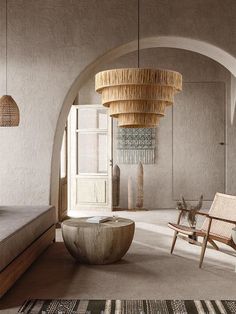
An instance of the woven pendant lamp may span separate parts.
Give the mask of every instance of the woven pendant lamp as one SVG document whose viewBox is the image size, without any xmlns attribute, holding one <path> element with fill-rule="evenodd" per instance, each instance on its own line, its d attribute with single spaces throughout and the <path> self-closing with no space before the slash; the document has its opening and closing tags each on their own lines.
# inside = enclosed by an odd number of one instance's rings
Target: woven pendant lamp
<svg viewBox="0 0 236 314">
<path fill-rule="evenodd" d="M 95 90 L 102 95 L 102 103 L 104 106 L 109 108 L 109 114 L 110 116 L 118 119 L 118 126 L 130 128 L 134 128 L 157 127 L 161 117 L 164 117 L 166 106 L 174 104 L 174 95 L 178 92 L 182 90 L 182 75 L 178 72 L 162 69 L 139 68 L 139 10 L 139 0 L 138 1 L 138 68 L 127 68 L 107 70 L 97 73 L 95 77 Z"/>
<path fill-rule="evenodd" d="M 115 69 L 99 72 L 95 77 L 95 90 L 102 95 L 102 104 L 107 107 L 109 107 L 109 113 L 111 117 L 118 118 L 118 126 L 123 127 L 154 127 L 158 125 L 160 118 L 164 116 L 166 106 L 172 105 L 174 101 L 174 94 L 182 90 L 182 75 L 179 73 L 174 71 L 158 69 L 130 68 L 126 68 L 122 69 Z"/>
<path fill-rule="evenodd" d="M 0 126 L 3 127 L 9 127 L 18 126 L 19 124 L 19 109 L 16 103 L 12 97 L 8 95 L 5 95 L 0 98 Z"/>
<path fill-rule="evenodd" d="M 20 118 L 20 114 L 19 109 L 16 103 L 13 98 L 9 95 L 3 95 L 0 99 L 0 127 L 14 127 L 19 125 Z M 7 25 L 8 27 L 7 18 L 7 0 L 6 1 L 6 94 L 7 92 Z"/>
</svg>

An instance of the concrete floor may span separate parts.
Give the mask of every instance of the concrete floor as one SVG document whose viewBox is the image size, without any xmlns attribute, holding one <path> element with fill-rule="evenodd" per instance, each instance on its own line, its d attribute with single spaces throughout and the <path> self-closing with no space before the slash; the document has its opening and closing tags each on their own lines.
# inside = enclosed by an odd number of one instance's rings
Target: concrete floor
<svg viewBox="0 0 236 314">
<path fill-rule="evenodd" d="M 236 299 L 236 277 L 235 268 L 236 258 L 210 249 L 206 253 L 203 269 L 198 269 L 198 263 L 200 248 L 189 244 L 181 240 L 177 240 L 175 253 L 172 257 L 169 253 L 173 232 L 167 228 L 167 221 L 176 222 L 176 210 L 156 210 L 154 211 L 132 212 L 119 212 L 115 214 L 133 219 L 136 223 L 135 237 L 130 249 L 122 261 L 112 265 L 98 266 L 80 265 L 76 263 L 68 253 L 62 241 L 60 228 L 57 232 L 57 242 L 49 247 L 3 298 L 0 302 L 0 313 L 16 313 L 22 303 L 29 298 L 60 298 L 101 299 Z M 80 216 L 90 216 L 95 213 L 82 212 Z"/>
</svg>

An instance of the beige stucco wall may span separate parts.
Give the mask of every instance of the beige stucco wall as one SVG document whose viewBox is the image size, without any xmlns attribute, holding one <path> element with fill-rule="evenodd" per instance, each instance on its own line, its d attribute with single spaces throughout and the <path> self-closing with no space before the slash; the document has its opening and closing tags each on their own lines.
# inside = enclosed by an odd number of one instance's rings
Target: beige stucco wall
<svg viewBox="0 0 236 314">
<path fill-rule="evenodd" d="M 21 123 L 19 128 L 0 129 L 0 141 L 1 145 L 0 154 L 0 200 L 2 204 L 49 204 L 50 196 L 51 163 L 55 133 L 58 119 L 66 95 L 72 84 L 76 78 L 86 66 L 111 49 L 136 39 L 136 0 L 103 0 L 99 1 L 91 0 L 82 1 L 72 0 L 8 0 L 8 92 L 13 95 L 21 110 Z M 217 46 L 236 57 L 236 21 L 235 17 L 236 9 L 236 4 L 234 0 L 178 0 L 166 1 L 146 0 L 141 2 L 141 37 L 166 35 L 187 37 L 205 41 Z M 5 0 L 0 0 L 0 94 L 5 94 Z M 56 169 L 58 160 L 53 160 Z"/>
</svg>

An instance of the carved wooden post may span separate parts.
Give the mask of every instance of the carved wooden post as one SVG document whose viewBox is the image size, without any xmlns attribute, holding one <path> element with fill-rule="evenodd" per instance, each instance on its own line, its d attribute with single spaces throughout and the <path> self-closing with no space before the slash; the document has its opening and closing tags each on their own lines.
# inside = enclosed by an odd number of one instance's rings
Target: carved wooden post
<svg viewBox="0 0 236 314">
<path fill-rule="evenodd" d="M 130 175 L 128 178 L 128 208 L 129 210 L 133 210 L 134 208 L 134 202 L 133 187 L 132 177 Z"/>
<path fill-rule="evenodd" d="M 144 196 L 143 185 L 144 181 L 143 176 L 143 166 L 141 162 L 139 162 L 137 170 L 137 187 L 136 204 L 136 208 L 141 209 L 143 208 L 143 202 Z"/>
<path fill-rule="evenodd" d="M 112 200 L 113 206 L 119 206 L 120 194 L 120 169 L 118 165 L 115 165 L 113 168 L 112 186 Z"/>
</svg>

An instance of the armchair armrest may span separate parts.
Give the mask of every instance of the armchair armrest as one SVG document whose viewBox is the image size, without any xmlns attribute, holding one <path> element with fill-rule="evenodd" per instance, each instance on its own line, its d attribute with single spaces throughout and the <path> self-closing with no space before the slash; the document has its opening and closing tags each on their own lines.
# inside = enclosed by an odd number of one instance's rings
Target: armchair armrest
<svg viewBox="0 0 236 314">
<path fill-rule="evenodd" d="M 209 214 L 206 212 L 202 211 L 198 211 L 197 210 L 196 215 L 200 215 L 204 216 L 209 217 Z M 188 209 L 180 209 L 180 212 L 184 212 L 183 211 L 187 212 L 191 211 Z"/>
<path fill-rule="evenodd" d="M 234 224 L 236 224 L 236 221 L 234 220 L 226 219 L 222 218 L 209 215 L 209 219 L 210 218 L 214 220 L 217 220 L 229 223 Z"/>
</svg>

